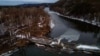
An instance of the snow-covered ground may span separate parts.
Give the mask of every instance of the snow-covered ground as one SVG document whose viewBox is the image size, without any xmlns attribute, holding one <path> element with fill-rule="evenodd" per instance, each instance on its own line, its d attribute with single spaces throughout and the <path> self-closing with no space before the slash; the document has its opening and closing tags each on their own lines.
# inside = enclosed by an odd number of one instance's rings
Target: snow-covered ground
<svg viewBox="0 0 100 56">
<path fill-rule="evenodd" d="M 96 51 L 94 50 L 99 50 L 100 52 L 100 48 L 96 46 L 92 46 L 86 45 L 79 45 L 75 48 L 82 50 L 92 51 L 92 50 Z"/>
<path fill-rule="evenodd" d="M 56 14 L 60 16 L 61 16 L 72 19 L 84 22 L 94 25 L 100 27 L 100 22 L 96 22 L 95 20 L 90 21 L 85 19 L 84 21 L 84 18 L 79 18 L 72 16 L 65 16 L 57 12 L 51 12 Z"/>
</svg>

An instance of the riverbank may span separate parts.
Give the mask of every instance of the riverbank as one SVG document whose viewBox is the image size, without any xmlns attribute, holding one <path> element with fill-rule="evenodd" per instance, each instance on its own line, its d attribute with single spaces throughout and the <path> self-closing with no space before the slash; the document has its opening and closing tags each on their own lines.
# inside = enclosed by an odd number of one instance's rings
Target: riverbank
<svg viewBox="0 0 100 56">
<path fill-rule="evenodd" d="M 92 22 L 88 21 L 88 20 L 85 20 L 81 18 L 77 18 L 72 16 L 65 16 L 66 15 L 60 14 L 61 13 L 55 12 L 58 15 L 62 17 L 64 17 L 71 20 L 78 22 L 85 23 L 89 25 L 94 27 L 99 27 L 100 28 L 100 23 L 98 23 L 98 22 L 96 23 L 95 21 L 92 21 Z M 97 23 L 98 23 L 98 24 Z"/>
<path fill-rule="evenodd" d="M 35 43 L 36 46 L 40 48 L 42 48 L 48 51 L 55 50 L 56 52 L 60 51 L 58 52 L 72 53 L 77 52 L 81 52 L 89 54 L 100 53 L 100 48 L 99 47 L 86 45 L 79 44 L 67 42 L 66 43 L 60 42 L 59 44 L 59 40 L 46 37 L 47 38 L 43 37 L 43 38 L 32 37 L 28 39 L 26 39 L 30 41 L 28 42 Z M 16 46 L 20 46 L 20 49 L 21 48 L 23 48 L 22 44 L 21 46 L 20 45 L 21 43 L 22 42 L 23 44 L 24 42 L 21 41 L 21 42 L 20 41 L 19 45 Z M 8 54 L 12 53 L 14 52 L 9 52 L 11 53 L 7 52 L 5 53 L 10 53 Z M 3 54 L 8 55 L 4 53 L 0 55 L 5 55 Z M 22 40 L 24 40 L 23 38 Z M 27 46 L 26 44 L 25 46 Z"/>
<path fill-rule="evenodd" d="M 89 33 L 89 36 L 85 34 L 80 36 L 80 34 L 83 34 L 79 32 L 79 31 L 69 27 L 68 25 L 73 25 L 70 23 L 71 24 L 67 23 L 69 24 L 67 25 L 63 23 L 66 23 L 66 19 L 65 22 L 61 19 L 63 18 L 61 18 L 57 15 L 53 13 L 52 15 L 51 11 L 47 12 L 50 13 L 51 19 L 53 19 L 53 21 L 55 25 L 54 29 L 53 27 L 51 31 L 54 30 L 56 30 L 52 33 L 55 35 L 58 34 L 58 37 L 64 38 L 63 39 L 65 38 L 66 40 L 66 42 L 63 43 L 62 41 L 59 42 L 58 40 L 60 39 L 53 36 L 53 38 L 49 37 L 38 37 L 30 36 L 30 34 L 27 35 L 29 36 L 22 34 L 21 36 L 20 34 L 14 37 L 18 37 L 16 38 L 24 40 L 22 39 L 26 38 L 25 39 L 27 38 L 28 42 L 34 43 L 33 46 L 35 44 L 36 47 L 43 48 L 43 50 L 52 51 L 52 53 L 55 49 L 56 52 L 62 52 L 66 53 L 67 56 L 67 53 L 73 53 L 73 54 L 77 52 L 79 52 L 79 54 L 81 53 L 85 54 L 83 53 L 92 54 L 99 53 L 97 54 L 98 56 L 100 52 L 99 48 L 100 49 L 98 46 L 94 45 L 90 45 L 86 44 L 85 45 L 80 42 L 78 43 L 74 42 L 70 42 L 70 40 L 68 43 L 67 40 L 71 39 L 76 41 L 83 37 L 84 39 L 85 37 L 85 40 L 83 39 L 82 38 L 83 42 L 87 43 L 91 42 L 93 44 L 95 42 L 92 42 L 93 40 L 97 38 L 90 37 L 93 36 L 95 37 L 94 34 Z M 21 45 L 26 43 L 24 41 L 19 41 L 17 46 L 21 46 L 23 46 Z M 61 35 L 59 36 L 58 32 L 59 33 L 61 33 Z M 86 39 L 86 35 L 87 37 L 87 41 L 85 41 Z M 70 36 L 71 33 L 71 36 L 74 36 L 72 37 L 70 37 Z M 24 46 L 28 46 L 30 45 L 26 45 Z M 63 33 L 67 32 L 66 33 L 66 34 Z M 32 51 L 30 50 L 29 50 L 30 52 Z M 94 38 L 92 39 L 90 38 Z M 20 47 L 22 48 L 24 47 Z M 65 31 L 62 31 L 63 30 Z"/>
<path fill-rule="evenodd" d="M 100 7 L 99 9 L 100 4 L 98 0 L 92 1 L 88 0 L 84 0 L 82 1 L 78 0 L 72 1 L 74 0 L 69 1 L 65 0 L 59 0 L 59 1 L 52 5 L 50 9 L 59 13 L 56 14 L 61 13 L 59 15 L 64 17 L 78 21 L 80 21 L 91 25 L 96 26 L 100 28 Z"/>
</svg>

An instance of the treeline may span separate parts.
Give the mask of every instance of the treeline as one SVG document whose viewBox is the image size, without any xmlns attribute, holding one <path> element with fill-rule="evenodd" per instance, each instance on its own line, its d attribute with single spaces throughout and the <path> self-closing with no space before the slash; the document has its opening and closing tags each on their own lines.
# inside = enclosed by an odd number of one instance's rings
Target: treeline
<svg viewBox="0 0 100 56">
<path fill-rule="evenodd" d="M 24 35 L 30 37 L 30 36 L 41 37 L 45 36 L 50 30 L 49 22 L 50 20 L 49 15 L 45 12 L 44 12 L 43 8 L 45 8 L 41 6 L 41 7 L 38 8 L 34 7 L 28 7 L 30 8 L 26 7 L 28 8 L 20 7 L 14 7 L 4 8 L 0 8 L 0 21 L 1 23 L 0 24 L 3 24 L 5 28 L 4 32 L 5 31 L 8 32 L 10 36 L 15 35 Z"/>
<path fill-rule="evenodd" d="M 91 21 L 94 20 L 97 22 L 100 22 L 100 0 L 59 0 L 58 2 L 51 6 L 51 10 L 57 11 L 58 12 L 64 15 L 78 17 L 78 18 L 82 17 L 83 18 Z"/>
</svg>

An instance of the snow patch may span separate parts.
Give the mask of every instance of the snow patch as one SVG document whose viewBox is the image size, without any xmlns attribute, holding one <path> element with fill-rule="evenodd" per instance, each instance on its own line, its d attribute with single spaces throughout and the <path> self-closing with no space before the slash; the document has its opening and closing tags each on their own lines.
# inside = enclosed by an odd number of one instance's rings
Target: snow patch
<svg viewBox="0 0 100 56">
<path fill-rule="evenodd" d="M 50 24 L 50 28 L 53 29 L 55 27 L 55 23 L 54 25 L 53 20 L 51 20 L 49 26 Z"/>
<path fill-rule="evenodd" d="M 23 35 L 19 34 L 21 35 L 16 35 L 16 37 L 20 38 L 24 39 L 22 38 L 27 38 L 25 37 L 27 36 Z"/>
<path fill-rule="evenodd" d="M 40 47 L 44 47 L 45 46 L 37 43 L 36 42 L 36 46 Z"/>
<path fill-rule="evenodd" d="M 43 26 L 44 25 L 38 24 L 38 27 L 42 28 Z"/>
<path fill-rule="evenodd" d="M 59 43 L 56 41 L 52 41 L 50 45 L 57 45 Z"/>
<path fill-rule="evenodd" d="M 97 46 L 93 46 L 83 45 L 79 45 L 75 48 L 85 50 L 100 50 L 100 48 L 96 47 Z"/>
</svg>

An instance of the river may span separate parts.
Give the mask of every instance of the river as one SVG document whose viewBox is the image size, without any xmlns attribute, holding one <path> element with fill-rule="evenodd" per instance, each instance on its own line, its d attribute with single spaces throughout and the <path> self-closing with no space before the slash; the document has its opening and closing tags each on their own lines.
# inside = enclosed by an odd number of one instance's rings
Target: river
<svg viewBox="0 0 100 56">
<path fill-rule="evenodd" d="M 44 9 L 47 11 L 53 21 L 55 25 L 56 26 L 52 29 L 51 33 L 51 37 L 56 37 L 56 38 L 60 36 L 65 33 L 66 35 L 66 36 L 70 35 L 68 36 L 73 35 L 81 35 L 78 37 L 75 36 L 71 38 L 75 38 L 72 40 L 73 42 L 76 37 L 77 38 L 77 42 L 76 40 L 75 42 L 83 44 L 87 44 L 92 45 L 96 44 L 98 39 L 100 36 L 100 29 L 92 28 L 88 26 L 89 27 L 83 26 L 85 25 L 76 24 L 76 22 L 72 22 L 68 20 L 68 21 L 64 19 L 62 18 L 64 17 L 61 17 L 56 14 L 55 13 L 55 12 L 49 10 L 49 8 Z M 80 26 L 80 27 L 79 28 L 79 26 Z M 83 29 L 83 27 L 84 27 L 84 28 Z M 91 29 L 91 30 L 90 31 L 90 29 Z M 66 37 L 66 38 L 67 38 L 67 37 Z"/>
<path fill-rule="evenodd" d="M 67 20 L 64 19 L 66 18 L 58 16 L 55 12 L 49 10 L 49 8 L 45 8 L 45 11 L 49 13 L 47 14 L 49 14 L 52 21 L 54 22 L 55 26 L 52 30 L 49 35 L 53 38 L 58 39 L 62 39 L 62 41 L 67 42 L 65 41 L 73 42 L 79 44 L 93 45 L 98 46 L 100 45 L 100 29 L 92 28 L 90 27 L 92 26 L 87 26 L 89 27 L 82 25 L 76 23 L 78 22 L 74 22 Z M 32 45 L 33 46 L 28 46 L 24 48 L 23 49 L 22 51 L 20 50 L 12 55 L 10 56 L 67 56 L 65 55 L 70 56 L 92 56 L 87 54 L 81 53 L 77 53 L 77 52 L 70 54 L 62 53 L 58 53 L 48 52 L 42 49 Z"/>
</svg>

